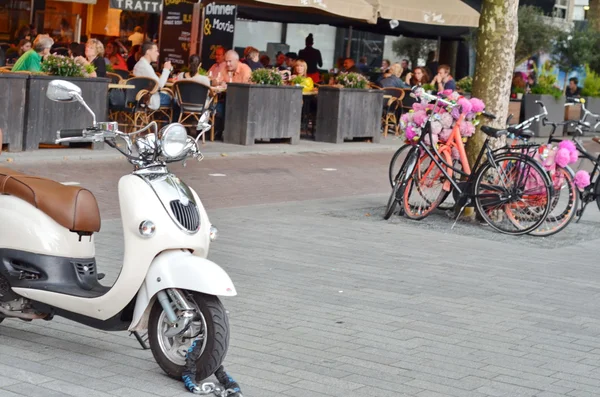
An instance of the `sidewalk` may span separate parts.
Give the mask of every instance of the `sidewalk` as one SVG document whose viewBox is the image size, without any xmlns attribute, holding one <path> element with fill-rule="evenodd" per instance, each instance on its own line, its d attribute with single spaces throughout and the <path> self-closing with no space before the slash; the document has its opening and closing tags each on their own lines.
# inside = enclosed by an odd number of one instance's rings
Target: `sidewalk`
<svg viewBox="0 0 600 397">
<path fill-rule="evenodd" d="M 202 147 L 202 152 L 206 158 L 212 158 L 236 156 L 293 154 L 314 153 L 382 152 L 392 152 L 405 143 L 398 137 L 390 135 L 386 138 L 382 137 L 380 143 L 362 142 L 346 142 L 342 144 L 335 144 L 301 139 L 299 144 L 295 145 L 284 143 L 258 143 L 251 146 L 247 146 L 207 141 Z M 57 149 L 43 149 L 27 152 L 3 152 L 0 156 L 0 163 L 30 164 L 35 163 L 85 160 L 104 161 L 118 159 L 124 159 L 122 155 L 106 145 L 103 150 L 78 149 L 65 148 Z"/>
</svg>

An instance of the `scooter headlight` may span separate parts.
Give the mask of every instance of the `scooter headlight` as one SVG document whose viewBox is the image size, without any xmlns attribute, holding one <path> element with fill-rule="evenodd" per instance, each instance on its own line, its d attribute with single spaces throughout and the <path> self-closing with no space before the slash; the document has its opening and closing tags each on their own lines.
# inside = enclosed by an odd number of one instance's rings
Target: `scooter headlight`
<svg viewBox="0 0 600 397">
<path fill-rule="evenodd" d="M 211 242 L 216 240 L 218 237 L 218 229 L 212 225 L 211 225 L 209 234 L 210 240 Z"/>
<path fill-rule="evenodd" d="M 188 141 L 188 137 L 186 129 L 184 126 L 178 123 L 172 123 L 165 127 L 161 132 L 161 150 L 164 156 L 170 159 L 175 159 L 181 157 L 186 149 Z"/>
</svg>

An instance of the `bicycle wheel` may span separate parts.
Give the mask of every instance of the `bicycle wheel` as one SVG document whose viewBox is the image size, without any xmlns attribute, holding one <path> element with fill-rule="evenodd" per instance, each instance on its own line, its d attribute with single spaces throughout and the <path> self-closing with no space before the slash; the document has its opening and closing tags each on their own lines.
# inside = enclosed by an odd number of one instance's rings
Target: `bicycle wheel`
<svg viewBox="0 0 600 397">
<path fill-rule="evenodd" d="M 593 190 L 597 205 L 599 210 L 600 210 L 600 177 L 597 177 L 594 185 L 594 189 Z"/>
<path fill-rule="evenodd" d="M 526 156 L 506 153 L 500 155 L 494 159 L 494 163 L 485 163 L 477 172 L 473 188 L 476 209 L 485 221 L 493 228 L 502 233 L 513 235 L 520 235 L 532 232 L 546 219 L 550 210 L 553 191 L 550 178 L 545 170 L 534 160 Z"/>
<path fill-rule="evenodd" d="M 395 153 L 398 153 L 408 147 L 413 149 L 406 156 L 402 161 L 402 164 L 395 176 L 392 183 L 392 192 L 389 198 L 383 218 L 387 221 L 392 216 L 397 206 L 398 202 L 402 200 L 403 186 L 406 187 L 406 170 L 409 158 L 412 156 L 418 156 L 417 151 L 419 149 L 406 144 Z M 395 154 L 392 163 L 393 163 L 397 160 L 397 156 Z"/>
<path fill-rule="evenodd" d="M 579 197 L 577 189 L 574 182 L 574 172 L 568 168 L 557 167 L 552 177 L 554 191 L 551 202 L 550 212 L 548 216 L 537 229 L 529 233 L 534 236 L 544 237 L 552 235 L 564 229 L 569 224 L 576 214 L 576 211 L 579 205 Z"/>
<path fill-rule="evenodd" d="M 402 202 L 405 215 L 410 219 L 417 220 L 423 219 L 433 212 L 443 201 L 448 196 L 449 191 L 444 189 L 446 178 L 441 170 L 427 154 L 423 154 L 419 159 L 409 179 L 402 196 Z"/>
<path fill-rule="evenodd" d="M 403 159 L 402 156 L 404 154 L 408 154 L 409 149 L 413 146 L 409 144 L 405 144 L 398 149 L 394 154 L 390 162 L 389 169 L 389 173 L 388 171 L 390 184 L 393 188 L 395 178 L 398 174 L 401 168 L 404 163 L 405 157 Z"/>
</svg>

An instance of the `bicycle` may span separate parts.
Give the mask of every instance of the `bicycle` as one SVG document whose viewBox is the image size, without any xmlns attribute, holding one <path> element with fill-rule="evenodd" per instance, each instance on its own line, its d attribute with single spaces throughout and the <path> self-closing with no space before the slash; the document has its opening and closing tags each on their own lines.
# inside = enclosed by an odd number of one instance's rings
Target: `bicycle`
<svg viewBox="0 0 600 397">
<path fill-rule="evenodd" d="M 590 123 L 586 122 L 586 118 L 590 116 L 599 120 L 600 116 L 589 111 L 585 106 L 585 100 L 578 98 L 566 98 L 573 103 L 579 103 L 582 105 L 583 115 L 580 120 L 570 120 L 564 123 L 553 123 L 546 120 L 542 120 L 542 124 L 552 126 L 553 130 L 548 139 L 548 143 L 556 143 L 564 140 L 553 136 L 557 126 L 568 123 L 575 128 L 575 132 L 571 138 L 579 154 L 579 159 L 589 160 L 594 166 L 590 176 L 590 184 L 581 189 L 577 189 L 579 198 L 578 207 L 574 215 L 577 217 L 576 224 L 580 221 L 588 204 L 595 201 L 600 211 L 600 155 L 594 156 L 585 149 L 581 141 L 576 138 L 582 136 L 592 128 Z M 593 142 L 600 144 L 600 137 L 592 137 Z M 600 123 L 598 123 L 594 127 L 595 130 Z"/>
<path fill-rule="evenodd" d="M 488 137 L 479 153 L 472 172 L 468 162 L 459 128 L 464 118 L 463 113 L 456 122 L 449 139 L 437 149 L 435 145 L 427 145 L 424 140 L 427 135 L 432 143 L 431 121 L 436 109 L 442 104 L 450 110 L 458 105 L 432 95 L 426 94 L 422 90 L 418 92 L 421 97 L 435 104 L 423 131 L 416 144 L 411 149 L 395 178 L 392 190 L 384 218 L 389 219 L 397 204 L 401 203 L 403 212 L 409 219 L 420 220 L 432 213 L 448 194 L 453 190 L 456 201 L 455 207 L 460 208 L 456 221 L 467 206 L 474 205 L 481 216 L 491 227 L 500 232 L 515 235 L 525 234 L 533 230 L 542 223 L 548 214 L 552 195 L 552 184 L 547 174 L 537 162 L 525 155 L 513 153 L 495 153 L 489 145 Z M 483 126 L 482 131 L 489 137 L 496 138 L 505 135 L 507 131 Z M 452 165 L 452 148 L 458 151 L 461 169 Z M 422 204 L 411 203 L 413 189 L 417 192 L 416 199 L 424 199 Z M 425 197 L 426 189 L 435 191 L 431 198 Z M 465 181 L 455 181 L 454 174 L 467 179 Z M 484 113 L 486 118 L 496 118 L 492 114 Z M 531 211 L 530 208 L 543 208 L 543 211 Z M 521 209 L 525 209 L 525 213 L 517 213 Z M 485 154 L 486 161 L 482 161 Z"/>
<path fill-rule="evenodd" d="M 579 203 L 579 197 L 577 187 L 575 183 L 575 172 L 568 166 L 562 167 L 555 164 L 548 171 L 553 184 L 554 192 L 551 202 L 551 208 L 548 216 L 537 229 L 528 234 L 540 237 L 546 237 L 557 233 L 567 227 L 575 216 Z M 540 149 L 541 145 L 531 144 L 527 141 L 533 137 L 533 133 L 527 129 L 532 123 L 546 120 L 548 113 L 544 105 L 541 101 L 536 101 L 542 108 L 542 113 L 534 116 L 517 125 L 507 127 L 508 137 L 512 138 L 512 142 L 505 147 L 497 150 L 516 151 L 534 157 L 538 157 L 542 156 L 545 148 Z M 571 122 L 554 123 L 550 137 L 555 133 L 557 126 L 570 124 Z M 524 145 L 519 144 L 518 141 L 525 141 Z M 508 123 L 512 115 L 507 120 Z M 550 138 L 548 144 L 552 142 Z M 542 151 L 541 155 L 538 150 Z"/>
</svg>

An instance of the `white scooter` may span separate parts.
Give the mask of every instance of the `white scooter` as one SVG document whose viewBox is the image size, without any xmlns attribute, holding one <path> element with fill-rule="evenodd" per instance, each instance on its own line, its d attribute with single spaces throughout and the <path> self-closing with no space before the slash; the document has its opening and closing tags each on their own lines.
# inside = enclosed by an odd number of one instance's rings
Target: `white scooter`
<svg viewBox="0 0 600 397">
<path fill-rule="evenodd" d="M 217 235 L 196 192 L 167 170 L 166 164 L 191 158 L 202 159 L 197 139 L 190 138 L 182 124 L 173 123 L 158 131 L 155 121 L 136 133 L 126 134 L 119 132 L 117 122 L 96 122 L 95 115 L 83 101 L 79 87 L 66 81 L 54 80 L 48 85 L 47 98 L 61 102 L 80 102 L 93 116 L 94 126 L 85 130 L 59 130 L 57 142 L 105 142 L 122 153 L 136 169 L 120 179 L 118 189 L 124 237 L 124 256 L 122 269 L 115 284 L 109 288 L 100 284 L 95 258 L 94 233 L 100 230 L 100 216 L 96 199 L 90 191 L 80 187 L 66 186 L 54 181 L 22 174 L 6 168 L 0 168 L 0 320 L 11 317 L 25 320 L 42 319 L 49 320 L 58 315 L 89 326 L 105 330 L 147 331 L 149 344 L 156 361 L 169 376 L 180 380 L 186 361 L 186 352 L 193 342 L 202 347 L 202 354 L 196 362 L 196 380 L 202 380 L 212 375 L 224 359 L 229 343 L 229 326 L 226 311 L 217 296 L 235 296 L 236 291 L 231 279 L 221 267 L 206 259 L 210 243 Z M 199 122 L 200 135 L 210 128 L 206 112 Z"/>
</svg>

